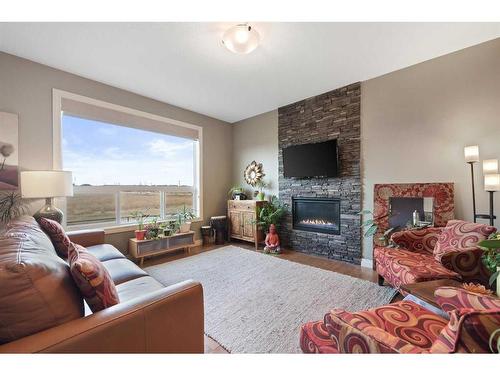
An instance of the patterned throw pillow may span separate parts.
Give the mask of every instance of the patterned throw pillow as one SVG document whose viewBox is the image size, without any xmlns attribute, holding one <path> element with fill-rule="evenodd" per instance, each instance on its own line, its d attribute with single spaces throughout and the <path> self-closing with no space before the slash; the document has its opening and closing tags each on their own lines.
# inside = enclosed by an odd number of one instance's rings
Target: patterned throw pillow
<svg viewBox="0 0 500 375">
<path fill-rule="evenodd" d="M 108 307 L 118 304 L 119 300 L 118 294 L 114 283 L 106 269 L 96 257 L 80 245 L 71 243 L 68 256 L 68 260 L 70 265 L 70 270 L 73 278 L 90 308 L 94 312 L 100 311 Z"/>
<path fill-rule="evenodd" d="M 441 261 L 442 256 L 447 253 L 461 251 L 475 246 L 479 242 L 488 238 L 490 234 L 496 231 L 496 228 L 483 224 L 473 223 L 460 220 L 450 220 L 439 237 L 433 253 L 436 260 Z"/>
<path fill-rule="evenodd" d="M 68 257 L 68 253 L 71 242 L 69 238 L 66 234 L 62 225 L 57 222 L 53 220 L 44 218 L 39 218 L 38 222 L 40 226 L 46 233 L 49 237 L 53 245 L 59 256 L 65 259 Z"/>
<path fill-rule="evenodd" d="M 435 341 L 430 349 L 430 353 L 499 353 L 500 349 L 500 332 L 498 327 L 500 327 L 500 309 L 494 309 L 478 311 L 471 308 L 463 308 L 465 309 L 453 310 L 450 314 L 450 321 L 443 329 Z"/>
<path fill-rule="evenodd" d="M 441 287 L 436 290 L 434 294 L 437 302 L 443 310 L 449 314 L 455 310 L 468 309 L 472 309 L 475 311 L 480 311 L 494 309 L 500 310 L 500 298 L 492 296 L 488 296 L 475 293 L 460 288 L 452 287 Z"/>
</svg>

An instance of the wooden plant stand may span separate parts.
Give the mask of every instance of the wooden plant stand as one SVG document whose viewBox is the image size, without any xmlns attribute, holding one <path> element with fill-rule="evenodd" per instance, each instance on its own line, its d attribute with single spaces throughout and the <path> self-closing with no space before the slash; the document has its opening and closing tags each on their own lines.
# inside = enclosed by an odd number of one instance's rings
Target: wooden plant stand
<svg viewBox="0 0 500 375">
<path fill-rule="evenodd" d="M 174 234 L 170 236 L 157 239 L 145 240 L 137 240 L 134 238 L 129 239 L 129 253 L 136 259 L 140 259 L 140 266 L 142 266 L 146 256 L 153 256 L 162 254 L 182 249 L 185 249 L 189 255 L 190 248 L 195 245 L 194 238 L 194 231 L 188 231 L 190 232 Z"/>
</svg>

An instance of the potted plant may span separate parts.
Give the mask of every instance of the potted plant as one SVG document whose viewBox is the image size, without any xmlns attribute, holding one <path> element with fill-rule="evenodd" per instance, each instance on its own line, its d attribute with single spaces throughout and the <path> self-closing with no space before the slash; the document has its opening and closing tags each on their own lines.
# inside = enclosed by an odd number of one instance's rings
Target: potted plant
<svg viewBox="0 0 500 375">
<path fill-rule="evenodd" d="M 11 191 L 2 191 L 0 194 L 0 221 L 1 225 L 5 225 L 12 220 L 25 214 L 28 213 L 29 201 L 22 198 L 20 192 L 13 190 Z"/>
<path fill-rule="evenodd" d="M 138 240 L 144 240 L 147 231 L 144 228 L 144 220 L 150 215 L 147 215 L 140 211 L 136 211 L 131 214 L 131 217 L 135 219 L 136 220 L 138 225 L 138 229 L 136 230 L 135 231 L 135 238 Z"/>
<path fill-rule="evenodd" d="M 497 296 L 500 296 L 500 232 L 492 234 L 487 240 L 480 241 L 478 245 L 484 250 L 482 257 L 482 262 L 486 267 L 492 274 L 489 279 L 489 283 L 493 288 L 493 285 L 496 281 L 496 290 Z"/>
<path fill-rule="evenodd" d="M 159 237 L 160 231 L 160 226 L 157 222 L 157 218 L 154 218 L 151 223 L 147 224 L 145 228 L 146 234 L 146 238 L 149 239 L 156 239 Z"/>
<path fill-rule="evenodd" d="M 265 200 L 265 194 L 263 190 L 264 188 L 268 187 L 269 184 L 263 181 L 264 180 L 260 180 L 255 183 L 255 187 L 257 188 L 255 196 L 257 201 L 261 201 Z"/>
<path fill-rule="evenodd" d="M 228 192 L 228 197 L 233 200 L 245 200 L 247 199 L 247 195 L 245 193 L 244 189 L 240 186 L 233 186 Z"/>
<path fill-rule="evenodd" d="M 389 214 L 379 216 L 375 218 L 370 210 L 364 210 L 359 213 L 359 215 L 369 215 L 373 218 L 362 221 L 361 228 L 367 228 L 364 234 L 364 237 L 370 237 L 376 234 L 378 230 L 379 226 L 378 221 L 385 217 Z M 395 244 L 390 243 L 390 235 L 394 232 L 395 228 L 390 227 L 377 239 L 381 242 L 380 244 L 385 247 L 393 247 Z"/>
<path fill-rule="evenodd" d="M 177 214 L 178 218 L 179 228 L 179 232 L 181 233 L 185 233 L 189 231 L 191 226 L 191 220 L 195 218 L 195 215 L 191 209 L 187 209 L 185 205 L 184 205 L 182 211 Z"/>
<path fill-rule="evenodd" d="M 280 222 L 284 215 L 286 214 L 288 206 L 275 196 L 272 196 L 267 204 L 262 207 L 259 211 L 257 220 L 254 221 L 257 225 L 267 233 L 271 224 L 273 224 L 277 227 L 279 227 Z"/>
</svg>

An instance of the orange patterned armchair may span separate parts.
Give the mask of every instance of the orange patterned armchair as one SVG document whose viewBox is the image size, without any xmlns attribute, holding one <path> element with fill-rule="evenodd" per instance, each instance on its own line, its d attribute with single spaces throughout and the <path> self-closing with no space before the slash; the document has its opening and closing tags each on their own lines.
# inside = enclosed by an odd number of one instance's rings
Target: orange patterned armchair
<svg viewBox="0 0 500 375">
<path fill-rule="evenodd" d="M 478 282 L 487 285 L 489 275 L 481 260 L 482 251 L 477 247 L 477 243 L 486 238 L 497 230 L 493 227 L 483 224 L 473 223 L 457 220 L 450 220 L 446 227 L 403 231 L 392 234 L 391 240 L 398 246 L 394 248 L 382 247 L 374 247 L 374 257 L 376 270 L 379 276 L 379 285 L 383 284 L 384 280 L 397 289 L 402 285 L 438 279 L 455 279 L 470 282 Z"/>
<path fill-rule="evenodd" d="M 443 287 L 436 291 L 435 296 L 442 309 L 448 314 L 449 320 L 433 313 L 412 301 L 403 301 L 356 313 L 351 313 L 336 309 L 325 315 L 324 320 L 303 324 L 300 334 L 300 345 L 303 353 L 498 353 L 500 348 L 500 299 L 469 292 L 459 288 Z"/>
</svg>

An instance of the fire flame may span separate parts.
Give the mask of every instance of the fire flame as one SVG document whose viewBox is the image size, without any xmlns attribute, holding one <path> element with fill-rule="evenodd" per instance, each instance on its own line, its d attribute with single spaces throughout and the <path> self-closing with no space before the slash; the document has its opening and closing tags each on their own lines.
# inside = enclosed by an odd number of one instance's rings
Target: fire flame
<svg viewBox="0 0 500 375">
<path fill-rule="evenodd" d="M 334 223 L 321 219 L 305 219 L 300 221 L 300 224 L 317 225 L 334 225 Z"/>
</svg>

